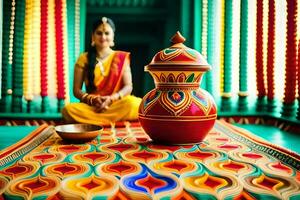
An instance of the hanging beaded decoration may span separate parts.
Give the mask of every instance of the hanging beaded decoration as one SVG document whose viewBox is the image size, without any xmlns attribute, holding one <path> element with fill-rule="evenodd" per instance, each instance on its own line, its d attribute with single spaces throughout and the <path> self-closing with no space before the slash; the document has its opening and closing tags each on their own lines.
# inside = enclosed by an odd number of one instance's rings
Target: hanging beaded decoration
<svg viewBox="0 0 300 200">
<path fill-rule="evenodd" d="M 80 51 L 80 0 L 75 0 L 75 56 L 77 57 L 79 55 Z"/>
<path fill-rule="evenodd" d="M 23 94 L 25 98 L 27 101 L 31 101 L 33 98 L 33 93 L 32 89 L 33 89 L 31 84 L 33 81 L 33 66 L 32 59 L 33 61 L 32 34 L 32 18 L 33 20 L 32 13 L 32 2 L 30 1 L 26 1 L 25 8 L 25 13 L 24 34 L 24 46 L 23 67 Z"/>
<path fill-rule="evenodd" d="M 63 36 L 63 24 L 62 13 L 63 9 L 62 2 L 61 0 L 55 0 L 55 27 L 56 55 L 56 62 L 57 72 L 56 70 L 57 76 L 57 98 L 60 99 L 64 99 L 65 97 L 65 92 L 64 73 L 63 65 L 64 63 L 64 54 L 63 47 L 64 49 Z"/>
<path fill-rule="evenodd" d="M 40 75 L 41 82 L 40 83 L 41 91 L 41 95 L 43 98 L 47 96 L 48 96 L 48 67 L 47 69 L 48 61 L 48 54 L 47 49 L 51 49 L 49 48 L 48 47 L 48 36 L 47 36 L 49 32 L 48 29 L 48 22 L 47 18 L 48 14 L 48 1 L 41 1 L 41 6 L 40 10 L 41 14 L 40 27 L 41 31 L 40 36 Z"/>
<path fill-rule="evenodd" d="M 64 87 L 64 102 L 66 103 L 70 101 L 69 97 L 71 97 L 67 94 L 69 94 L 69 73 L 69 57 L 68 46 L 68 42 L 67 23 L 67 2 L 68 1 L 64 0 L 62 2 L 62 27 L 63 45 L 63 71 Z"/>
<path fill-rule="evenodd" d="M 33 72 L 33 78 L 31 84 L 33 91 L 33 95 L 37 96 L 40 94 L 41 88 L 41 83 L 40 85 L 41 80 L 40 73 L 41 69 L 40 60 L 40 47 L 41 35 L 40 37 L 41 28 L 40 30 L 41 25 L 40 20 L 41 22 L 41 2 L 39 1 L 32 1 L 32 37 L 31 35 L 32 41 L 32 53 L 33 57 L 32 55 Z"/>
<path fill-rule="evenodd" d="M 15 14 L 15 4 L 16 6 L 15 0 L 12 0 L 11 9 L 10 29 L 9 34 L 9 45 L 8 58 L 7 75 L 7 91 L 6 91 L 8 95 L 12 95 L 13 91 L 12 90 L 12 79 L 11 81 L 12 75 L 11 77 L 12 72 L 13 54 L 13 50 L 14 32 Z"/>
<path fill-rule="evenodd" d="M 14 34 L 14 30 L 15 14 L 15 0 L 12 1 L 11 14 L 11 22 L 10 27 L 9 42 L 9 64 L 12 64 L 13 60 L 13 44 Z"/>
<path fill-rule="evenodd" d="M 207 24 L 208 26 L 207 21 L 208 8 L 208 4 L 207 0 L 203 0 L 202 15 L 202 21 L 203 19 L 202 28 L 202 50 L 201 54 L 205 57 L 203 58 L 207 58 L 207 28 L 208 30 Z"/>
</svg>

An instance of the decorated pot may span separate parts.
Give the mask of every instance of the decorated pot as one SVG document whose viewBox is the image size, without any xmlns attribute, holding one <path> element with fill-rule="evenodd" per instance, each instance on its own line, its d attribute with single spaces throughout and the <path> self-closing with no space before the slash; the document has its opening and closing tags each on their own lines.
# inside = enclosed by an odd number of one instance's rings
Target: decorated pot
<svg viewBox="0 0 300 200">
<path fill-rule="evenodd" d="M 149 92 L 144 96 L 139 108 L 139 120 L 144 130 L 151 138 L 154 142 L 172 144 L 183 144 L 198 143 L 202 141 L 214 125 L 217 115 L 216 106 L 212 97 L 208 92 L 200 88 L 200 83 L 203 75 L 206 71 L 210 70 L 210 66 L 201 54 L 195 50 L 187 47 L 183 43 L 186 39 L 178 32 L 171 38 L 172 46 L 157 53 L 149 64 L 145 67 L 145 71 L 149 71 L 155 82 L 155 88 Z"/>
</svg>

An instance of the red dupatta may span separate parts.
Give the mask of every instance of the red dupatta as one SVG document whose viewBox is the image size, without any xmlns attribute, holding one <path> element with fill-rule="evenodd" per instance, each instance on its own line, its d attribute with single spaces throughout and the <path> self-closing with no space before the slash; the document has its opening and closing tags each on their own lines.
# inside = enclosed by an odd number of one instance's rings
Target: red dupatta
<svg viewBox="0 0 300 200">
<path fill-rule="evenodd" d="M 124 70 L 126 66 L 129 62 L 129 54 L 128 52 L 120 51 L 116 51 L 110 66 L 110 71 L 108 75 L 109 76 L 104 77 L 102 81 L 100 82 L 98 86 L 96 86 L 97 90 L 96 93 L 102 95 L 100 96 L 110 95 L 120 90 L 120 88 L 124 86 L 123 85 L 122 78 Z"/>
</svg>

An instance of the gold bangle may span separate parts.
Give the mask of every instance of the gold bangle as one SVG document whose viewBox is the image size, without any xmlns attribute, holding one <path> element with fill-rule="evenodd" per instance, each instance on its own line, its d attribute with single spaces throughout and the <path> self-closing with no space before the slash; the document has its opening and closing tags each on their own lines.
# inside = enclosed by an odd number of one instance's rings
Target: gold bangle
<svg viewBox="0 0 300 200">
<path fill-rule="evenodd" d="M 80 100 L 83 102 L 84 102 L 84 100 L 88 95 L 89 94 L 85 93 L 81 96 Z"/>
<path fill-rule="evenodd" d="M 118 92 L 119 98 L 117 99 L 122 99 L 123 97 L 122 93 L 120 91 Z"/>
<path fill-rule="evenodd" d="M 85 103 L 89 105 L 90 100 L 91 96 L 92 95 L 87 95 L 84 102 Z"/>
<path fill-rule="evenodd" d="M 116 93 L 112 95 L 111 94 L 109 98 L 111 102 L 113 102 L 117 100 L 116 97 Z"/>
<path fill-rule="evenodd" d="M 89 103 L 92 107 L 93 103 L 93 99 L 96 97 L 94 95 L 90 95 L 89 102 Z"/>
</svg>

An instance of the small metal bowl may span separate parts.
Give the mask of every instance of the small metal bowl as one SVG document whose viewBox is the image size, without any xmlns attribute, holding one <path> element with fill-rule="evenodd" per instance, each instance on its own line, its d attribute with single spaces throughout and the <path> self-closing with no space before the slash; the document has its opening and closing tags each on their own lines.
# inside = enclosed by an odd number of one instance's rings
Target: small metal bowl
<svg viewBox="0 0 300 200">
<path fill-rule="evenodd" d="M 64 140 L 75 143 L 82 143 L 90 141 L 97 137 L 99 134 L 103 129 L 103 128 L 104 127 L 95 125 L 87 124 L 68 124 L 64 125 L 60 125 L 55 127 L 55 129 L 59 136 Z"/>
</svg>

